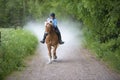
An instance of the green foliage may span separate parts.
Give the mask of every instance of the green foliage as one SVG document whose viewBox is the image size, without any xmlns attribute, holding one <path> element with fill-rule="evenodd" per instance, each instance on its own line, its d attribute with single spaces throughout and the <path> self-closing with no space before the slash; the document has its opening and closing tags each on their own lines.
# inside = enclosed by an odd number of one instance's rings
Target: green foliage
<svg viewBox="0 0 120 80">
<path fill-rule="evenodd" d="M 0 29 L 1 33 L 1 39 L 0 54 L 0 79 L 1 79 L 8 74 L 14 70 L 18 70 L 19 68 L 23 66 L 23 59 L 29 55 L 33 54 L 35 50 L 38 43 L 37 38 L 34 36 L 29 32 L 22 30 L 6 29 Z"/>
<path fill-rule="evenodd" d="M 120 44 L 119 38 L 120 38 L 120 5 L 120 1 L 116 0 L 112 1 L 114 0 L 79 0 L 71 1 L 65 0 L 67 1 L 63 1 L 63 6 L 65 7 L 65 11 L 71 15 L 78 20 L 82 21 L 85 26 L 84 27 L 84 34 L 86 42 L 86 46 L 87 46 L 96 53 L 97 56 L 103 60 L 105 60 L 110 66 L 114 68 L 120 72 L 120 62 L 119 64 L 120 58 L 120 52 L 119 48 Z"/>
<path fill-rule="evenodd" d="M 119 64 L 120 60 L 120 36 L 116 39 L 110 39 L 104 43 L 99 42 L 99 40 L 94 38 L 95 37 L 91 35 L 94 34 L 89 30 L 86 28 L 84 28 L 84 36 L 86 41 L 84 43 L 86 47 L 90 49 L 93 53 L 95 53 L 96 56 L 102 60 L 106 62 L 107 62 L 107 63 L 109 66 L 110 67 L 115 70 L 117 71 L 115 72 L 120 72 L 120 62 Z"/>
<path fill-rule="evenodd" d="M 120 72 L 120 52 L 119 48 L 120 44 L 120 22 L 119 24 L 120 20 L 120 1 L 116 0 L 112 1 L 113 0 L 104 0 L 106 1 L 101 0 L 95 1 L 96 0 L 92 1 L 82 0 L 82 2 L 84 5 L 84 7 L 87 11 L 87 16 L 86 18 L 83 14 L 81 17 L 85 25 L 87 25 L 87 26 L 84 32 L 85 34 L 86 42 L 87 46 L 95 52 L 98 57 L 104 60 L 112 67 Z"/>
<path fill-rule="evenodd" d="M 39 16 L 40 12 L 40 4 L 39 6 L 40 0 L 33 0 L 35 1 L 31 0 L 27 1 L 29 0 L 0 0 L 0 7 L 1 5 L 0 9 L 0 13 L 1 11 L 0 16 L 0 27 L 13 27 L 11 26 L 15 27 L 18 26 L 22 26 L 28 21 L 30 20 L 28 19 L 33 19 Z"/>
</svg>

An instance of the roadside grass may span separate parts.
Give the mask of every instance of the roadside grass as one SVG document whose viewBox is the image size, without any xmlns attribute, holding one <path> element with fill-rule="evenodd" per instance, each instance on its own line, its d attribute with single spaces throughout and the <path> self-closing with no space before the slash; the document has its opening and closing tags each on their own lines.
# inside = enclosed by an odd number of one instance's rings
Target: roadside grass
<svg viewBox="0 0 120 80">
<path fill-rule="evenodd" d="M 100 42 L 96 40 L 92 40 L 94 39 L 92 35 L 91 37 L 91 32 L 86 30 L 86 29 L 83 30 L 84 34 L 84 39 L 85 37 L 84 45 L 87 49 L 88 47 L 90 51 L 96 55 L 96 57 L 105 62 L 106 65 L 111 69 L 119 73 L 120 73 L 120 45 L 119 47 L 120 43 L 120 37 L 119 37 L 116 39 L 111 39 L 104 43 L 100 43 Z"/>
<path fill-rule="evenodd" d="M 38 44 L 38 41 L 36 37 L 31 33 L 27 31 L 20 29 L 15 30 L 13 29 L 2 29 L 4 28 L 0 29 L 1 35 L 0 55 L 0 80 L 4 79 L 4 77 L 10 73 L 15 70 L 19 70 L 20 68 L 24 66 L 23 59 L 24 61 L 24 58 L 30 55 L 34 54 L 35 51 Z"/>
</svg>

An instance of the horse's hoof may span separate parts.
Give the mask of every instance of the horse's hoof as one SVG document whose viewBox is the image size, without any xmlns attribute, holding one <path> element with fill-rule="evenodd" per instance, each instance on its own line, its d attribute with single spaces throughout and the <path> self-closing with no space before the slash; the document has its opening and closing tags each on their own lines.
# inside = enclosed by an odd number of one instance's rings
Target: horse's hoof
<svg viewBox="0 0 120 80">
<path fill-rule="evenodd" d="M 51 61 L 50 61 L 46 64 L 51 64 L 53 62 Z"/>
<path fill-rule="evenodd" d="M 52 62 L 52 60 L 48 60 L 50 61 L 46 64 L 51 64 Z"/>
<path fill-rule="evenodd" d="M 47 64 L 52 64 L 52 62 L 48 62 Z"/>
<path fill-rule="evenodd" d="M 54 62 L 57 62 L 57 60 L 55 59 L 51 60 Z"/>
<path fill-rule="evenodd" d="M 57 59 L 57 56 L 54 56 L 54 59 Z"/>
</svg>

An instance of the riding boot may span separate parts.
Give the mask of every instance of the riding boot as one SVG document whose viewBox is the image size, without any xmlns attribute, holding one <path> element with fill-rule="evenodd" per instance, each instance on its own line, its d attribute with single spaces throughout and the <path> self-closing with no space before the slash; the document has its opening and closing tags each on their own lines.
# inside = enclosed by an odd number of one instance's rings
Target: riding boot
<svg viewBox="0 0 120 80">
<path fill-rule="evenodd" d="M 59 44 L 64 44 L 64 43 L 61 38 L 61 34 L 60 33 L 56 33 L 58 34 Z"/>
<path fill-rule="evenodd" d="M 44 33 L 44 36 L 42 41 L 39 41 L 44 44 L 45 42 L 45 38 L 46 40 L 47 33 Z"/>
<path fill-rule="evenodd" d="M 58 36 L 59 42 L 59 44 L 64 44 L 64 43 L 61 38 L 61 34 L 58 28 L 59 27 L 54 27 L 55 30 Z"/>
</svg>

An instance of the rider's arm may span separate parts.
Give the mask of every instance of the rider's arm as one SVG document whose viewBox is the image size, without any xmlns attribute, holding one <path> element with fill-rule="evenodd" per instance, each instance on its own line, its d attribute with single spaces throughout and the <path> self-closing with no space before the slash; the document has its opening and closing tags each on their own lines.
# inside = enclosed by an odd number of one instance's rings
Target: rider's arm
<svg viewBox="0 0 120 80">
<path fill-rule="evenodd" d="M 57 25 L 57 20 L 55 19 L 54 18 L 53 23 L 53 24 L 56 29 Z"/>
</svg>

